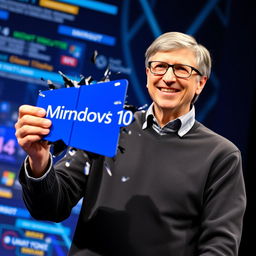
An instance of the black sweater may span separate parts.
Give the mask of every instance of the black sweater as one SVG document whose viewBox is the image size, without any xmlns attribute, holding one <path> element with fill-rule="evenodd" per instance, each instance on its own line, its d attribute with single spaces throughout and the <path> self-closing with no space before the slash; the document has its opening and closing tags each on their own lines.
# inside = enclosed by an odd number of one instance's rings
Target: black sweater
<svg viewBox="0 0 256 256">
<path fill-rule="evenodd" d="M 240 152 L 231 142 L 211 131 L 197 121 L 191 129 L 185 136 L 180 137 L 175 133 L 161 136 L 151 128 L 141 129 L 145 116 L 141 113 L 136 113 L 134 122 L 128 127 L 122 129 L 119 141 L 119 151 L 115 158 L 108 158 L 79 151 L 74 155 L 68 154 L 51 169 L 46 177 L 39 182 L 27 178 L 22 167 L 20 174 L 20 179 L 23 189 L 24 200 L 32 216 L 38 219 L 61 221 L 69 216 L 72 208 L 80 198 L 85 197 L 71 248 L 70 255 L 85 256 L 111 255 L 122 256 L 197 256 L 201 255 L 208 256 L 237 256 L 241 236 L 243 216 L 246 202 Z M 84 170 L 88 163 L 91 165 L 90 174 L 85 176 Z"/>
</svg>

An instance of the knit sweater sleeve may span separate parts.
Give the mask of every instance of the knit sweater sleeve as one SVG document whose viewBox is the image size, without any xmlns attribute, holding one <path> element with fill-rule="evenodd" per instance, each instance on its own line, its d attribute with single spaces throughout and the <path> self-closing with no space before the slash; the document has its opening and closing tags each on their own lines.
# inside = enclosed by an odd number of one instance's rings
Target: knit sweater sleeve
<svg viewBox="0 0 256 256">
<path fill-rule="evenodd" d="M 239 151 L 235 151 L 224 156 L 216 161 L 211 168 L 205 190 L 203 204 L 204 202 L 203 210 L 201 217 L 201 228 L 198 246 L 198 255 L 203 256 L 237 256 L 241 237 L 242 223 L 246 205 L 246 197 L 242 169 L 241 157 Z"/>
<path fill-rule="evenodd" d="M 21 168 L 19 176 L 19 179 L 22 186 L 23 198 L 26 206 L 32 216 L 36 219 L 46 220 L 58 222 L 63 220 L 69 216 L 72 209 L 82 197 L 86 188 L 87 178 L 84 172 L 85 166 L 90 164 L 90 160 L 83 151 L 77 151 L 75 155 L 72 155 L 68 153 L 55 165 L 51 165 L 47 175 L 40 179 L 32 179 L 27 176 L 25 172 L 25 161 Z"/>
</svg>

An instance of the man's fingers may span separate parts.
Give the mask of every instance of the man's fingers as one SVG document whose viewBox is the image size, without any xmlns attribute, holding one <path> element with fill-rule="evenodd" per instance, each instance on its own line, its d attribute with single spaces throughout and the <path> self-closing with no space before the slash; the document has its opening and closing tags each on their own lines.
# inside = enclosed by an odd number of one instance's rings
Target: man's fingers
<svg viewBox="0 0 256 256">
<path fill-rule="evenodd" d="M 34 116 L 43 117 L 47 114 L 46 113 L 45 109 L 34 106 L 28 105 L 23 105 L 19 107 L 19 119 L 23 117 L 25 115 L 30 115 Z"/>
<path fill-rule="evenodd" d="M 29 115 L 25 114 L 27 115 L 22 116 L 15 125 L 15 128 L 18 129 L 26 125 L 35 126 L 37 127 L 48 128 L 51 126 L 51 121 L 48 119 L 40 117 Z"/>
<path fill-rule="evenodd" d="M 46 128 L 37 127 L 35 126 L 25 125 L 20 128 L 16 130 L 16 137 L 21 138 L 23 138 L 29 135 L 36 135 L 43 136 L 47 135 L 50 131 L 50 130 Z"/>
<path fill-rule="evenodd" d="M 32 144 L 41 140 L 42 138 L 42 136 L 36 135 L 29 135 L 25 137 L 24 138 L 20 137 L 17 139 L 20 146 L 25 150 L 29 150 L 31 146 L 31 144 Z"/>
</svg>

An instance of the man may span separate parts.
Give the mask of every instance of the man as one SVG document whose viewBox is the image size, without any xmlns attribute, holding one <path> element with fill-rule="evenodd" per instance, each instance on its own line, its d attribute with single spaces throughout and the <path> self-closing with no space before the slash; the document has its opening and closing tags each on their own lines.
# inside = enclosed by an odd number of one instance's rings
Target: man
<svg viewBox="0 0 256 256">
<path fill-rule="evenodd" d="M 68 152 L 60 162 L 53 166 L 47 143 L 41 141 L 41 137 L 49 133 L 51 122 L 45 118 L 45 110 L 25 105 L 20 107 L 18 121 L 16 125 L 16 135 L 21 146 L 28 154 L 20 173 L 20 179 L 23 189 L 24 200 L 32 216 L 38 219 L 61 221 L 68 217 L 73 206 L 84 197 L 80 215 L 70 251 L 70 255 L 96 255 L 163 256 L 167 255 L 184 256 L 218 256 L 237 255 L 242 231 L 242 222 L 246 201 L 240 152 L 231 142 L 210 130 L 195 120 L 194 102 L 203 89 L 210 74 L 211 60 L 207 49 L 197 43 L 192 36 L 176 32 L 161 34 L 146 51 L 146 63 L 147 87 L 153 102 L 146 112 L 137 112 L 133 123 L 120 131 L 119 150 L 115 158 L 109 158 L 82 151 Z"/>
</svg>

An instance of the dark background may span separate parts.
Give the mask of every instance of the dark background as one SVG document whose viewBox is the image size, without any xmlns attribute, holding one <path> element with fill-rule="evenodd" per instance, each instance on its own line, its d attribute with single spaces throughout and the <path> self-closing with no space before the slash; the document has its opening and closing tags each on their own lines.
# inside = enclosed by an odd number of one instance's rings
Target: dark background
<svg viewBox="0 0 256 256">
<path fill-rule="evenodd" d="M 25 156 L 16 143 L 14 151 L 3 150 L 3 144 L 14 139 L 13 125 L 17 118 L 17 111 L 19 104 L 36 104 L 38 91 L 46 89 L 46 83 L 36 76 L 29 77 L 23 74 L 16 74 L 16 70 L 8 71 L 2 65 L 10 63 L 10 56 L 14 55 L 27 60 L 36 60 L 52 65 L 55 75 L 59 69 L 70 77 L 79 78 L 80 73 L 86 76 L 92 75 L 95 80 L 100 80 L 108 64 L 112 69 L 111 79 L 126 78 L 129 82 L 127 102 L 139 106 L 150 103 L 145 86 L 146 80 L 144 62 L 144 52 L 153 39 L 164 32 L 173 31 L 178 31 L 191 34 L 202 44 L 210 50 L 213 61 L 212 74 L 196 105 L 197 119 L 216 132 L 226 137 L 236 144 L 242 152 L 248 203 L 244 221 L 244 228 L 239 256 L 253 254 L 254 249 L 255 199 L 255 173 L 256 166 L 255 131 L 256 127 L 255 120 L 256 105 L 254 100 L 256 96 L 255 91 L 256 82 L 255 71 L 255 9 L 252 5 L 252 1 L 226 0 L 171 1 L 161 0 L 131 0 L 115 1 L 107 0 L 94 2 L 111 4 L 117 8 L 116 14 L 109 14 L 101 10 L 97 11 L 83 7 L 79 7 L 79 13 L 73 16 L 73 21 L 66 19 L 61 22 L 43 19 L 8 9 L 6 3 L 23 4 L 30 6 L 40 6 L 40 0 L 20 0 L 12 1 L 0 0 L 0 34 L 2 42 L 7 38 L 13 38 L 13 31 L 20 31 L 68 43 L 69 48 L 64 50 L 56 47 L 48 46 L 42 52 L 52 59 L 47 61 L 29 57 L 26 53 L 31 45 L 17 55 L 14 47 L 13 52 L 4 47 L 0 48 L 0 137 L 4 143 L 0 142 L 0 173 L 2 182 L 0 186 L 0 195 L 10 192 L 11 197 L 0 196 L 0 205 L 25 209 L 20 194 L 20 188 L 17 182 L 18 169 Z M 61 24 L 79 29 L 110 36 L 115 39 L 115 43 L 111 45 L 61 34 L 57 30 Z M 15 231 L 21 237 L 25 239 L 25 229 L 17 229 L 16 217 L 0 213 L 0 234 L 2 242 L 4 232 Z M 47 255 L 65 255 L 69 243 L 61 243 L 66 239 L 59 235 Z M 1 242 L 0 249 L 1 255 L 20 255 L 20 249 L 6 248 Z M 15 181 L 12 186 L 5 184 L 2 177 L 5 170 L 15 174 Z M 59 59 L 64 55 L 74 58 L 78 61 L 75 66 L 64 65 Z M 62 224 L 73 232 L 75 224 L 70 223 L 78 217 L 75 210 L 69 220 Z M 94 50 L 98 50 L 100 58 L 96 64 L 91 63 L 90 58 Z M 61 78 L 53 81 L 63 87 Z M 78 6 L 85 1 L 76 1 Z M 50 78 L 46 72 L 44 79 Z M 77 50 L 72 52 L 71 45 Z M 45 236 L 51 237 L 46 231 Z M 115 74 L 121 70 L 121 74 Z M 69 239 L 73 236 L 71 232 Z"/>
</svg>

